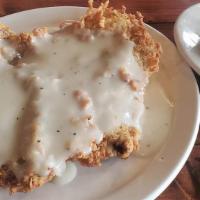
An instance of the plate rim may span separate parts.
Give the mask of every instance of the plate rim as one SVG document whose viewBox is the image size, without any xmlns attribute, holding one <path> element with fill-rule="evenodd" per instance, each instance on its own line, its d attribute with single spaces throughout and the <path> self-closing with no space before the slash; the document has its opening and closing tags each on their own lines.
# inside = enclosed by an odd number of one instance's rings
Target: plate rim
<svg viewBox="0 0 200 200">
<path fill-rule="evenodd" d="M 188 158 L 191 152 L 195 142 L 198 132 L 199 123 L 200 119 L 199 100 L 199 90 L 194 75 L 189 67 L 185 66 L 187 65 L 186 63 L 183 67 L 187 68 L 187 74 L 189 74 L 192 80 L 195 93 L 194 93 L 197 105 L 196 104 L 197 109 L 195 114 L 195 120 L 196 120 L 193 124 L 193 130 L 190 135 L 191 136 L 190 141 L 189 141 L 185 151 L 179 159 L 179 161 L 177 161 L 177 165 L 173 167 L 174 168 L 167 171 L 170 171 L 170 175 L 164 179 L 160 186 L 156 186 L 149 195 L 147 193 L 145 197 L 144 195 L 144 199 L 154 199 L 161 194 L 174 179 L 176 176 L 178 174 Z M 25 14 L 31 11 L 32 12 L 40 10 L 49 9 L 56 9 L 61 8 L 61 9 L 65 8 L 70 9 L 75 9 L 80 10 L 80 12 L 86 9 L 86 7 L 70 6 L 56 6 L 54 7 L 48 7 L 32 9 L 23 11 L 16 13 L 11 14 L 0 18 L 0 22 L 2 19 L 3 21 L 7 18 L 15 16 L 19 14 Z M 148 25 L 147 26 L 147 27 L 155 32 L 159 35 L 166 40 L 171 43 L 171 45 L 175 46 L 173 42 L 172 42 L 164 35 L 155 29 Z M 117 194 L 121 191 L 119 190 L 114 196 L 112 195 L 107 198 L 102 198 L 105 199 L 115 199 L 112 197 L 117 196 Z"/>
<path fill-rule="evenodd" d="M 199 76 L 200 74 L 200 64 L 199 66 L 197 65 L 196 64 L 186 52 L 185 50 L 184 52 L 184 45 L 182 44 L 183 42 L 182 43 L 181 31 L 179 27 L 181 23 L 181 22 L 184 18 L 184 17 L 188 11 L 192 9 L 197 6 L 200 6 L 200 3 L 197 3 L 193 5 L 184 10 L 178 17 L 174 25 L 174 29 L 173 33 L 175 42 L 180 53 L 183 59 L 186 60 L 191 68 L 196 71 Z"/>
</svg>

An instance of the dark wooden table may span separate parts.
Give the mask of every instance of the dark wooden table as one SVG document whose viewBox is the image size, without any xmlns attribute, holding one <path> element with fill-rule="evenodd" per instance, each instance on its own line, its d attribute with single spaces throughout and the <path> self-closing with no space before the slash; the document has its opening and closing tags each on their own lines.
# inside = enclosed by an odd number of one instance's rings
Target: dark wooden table
<svg viewBox="0 0 200 200">
<path fill-rule="evenodd" d="M 174 41 L 173 36 L 173 26 L 176 19 L 179 14 L 185 9 L 191 5 L 200 2 L 200 0 L 110 0 L 110 3 L 113 7 L 118 8 L 124 5 L 127 7 L 128 12 L 133 12 L 137 10 L 142 12 L 145 17 L 145 21 L 166 35 L 170 40 Z M 200 199 L 200 136 L 199 135 L 196 143 L 190 156 L 184 167 L 176 178 L 171 184 L 157 199 L 160 200 L 179 200 Z M 2 16 L 24 10 L 36 8 L 40 7 L 55 6 L 67 5 L 80 6 L 87 6 L 87 0 L 0 0 L 0 16 Z M 96 0 L 95 3 L 97 6 L 100 0 Z"/>
</svg>

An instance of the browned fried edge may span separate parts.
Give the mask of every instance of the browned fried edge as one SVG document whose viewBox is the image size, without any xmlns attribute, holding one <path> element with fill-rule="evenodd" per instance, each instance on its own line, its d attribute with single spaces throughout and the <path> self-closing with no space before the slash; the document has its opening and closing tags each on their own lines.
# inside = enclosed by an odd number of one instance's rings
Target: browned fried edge
<svg viewBox="0 0 200 200">
<path fill-rule="evenodd" d="M 152 37 L 146 29 L 143 21 L 143 17 L 140 12 L 136 12 L 136 14 L 126 14 L 126 8 L 123 6 L 121 10 L 117 10 L 112 8 L 113 7 L 108 7 L 109 3 L 109 0 L 102 4 L 97 8 L 93 8 L 93 0 L 89 0 L 89 8 L 85 16 L 82 17 L 80 21 L 73 24 L 78 26 L 82 28 L 97 29 L 103 29 L 112 31 L 117 32 L 124 36 L 127 39 L 134 42 L 135 44 L 134 52 L 137 57 L 139 62 L 141 62 L 141 66 L 146 70 L 150 72 L 154 72 L 159 70 L 159 60 L 161 52 L 161 47 L 159 43 L 155 42 Z"/>
<path fill-rule="evenodd" d="M 104 137 L 100 144 L 93 143 L 92 147 L 93 151 L 88 155 L 84 155 L 80 153 L 76 155 L 69 160 L 74 161 L 79 161 L 82 165 L 92 167 L 101 165 L 101 162 L 111 157 L 117 156 L 123 159 L 128 158 L 130 154 L 138 148 L 138 132 L 133 128 L 124 127 L 120 127 L 112 133 Z M 53 179 L 54 175 L 55 174 L 51 173 L 47 177 L 43 177 L 32 173 L 27 175 L 20 180 L 17 179 L 13 171 L 9 167 L 8 165 L 3 165 L 0 169 L 0 187 L 9 188 L 10 193 L 21 192 L 28 192 L 34 189 L 39 187 Z"/>
</svg>

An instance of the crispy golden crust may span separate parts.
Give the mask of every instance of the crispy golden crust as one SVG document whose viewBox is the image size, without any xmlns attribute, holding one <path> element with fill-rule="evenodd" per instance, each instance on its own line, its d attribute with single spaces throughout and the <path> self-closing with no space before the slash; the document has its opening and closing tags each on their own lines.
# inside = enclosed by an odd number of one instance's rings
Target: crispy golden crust
<svg viewBox="0 0 200 200">
<path fill-rule="evenodd" d="M 27 45 L 28 38 L 28 34 L 22 34 L 22 35 L 20 34 L 18 35 L 13 32 L 10 28 L 3 24 L 0 24 L 0 39 L 5 39 L 3 40 L 7 41 L 14 46 L 16 50 L 19 54 L 18 56 L 23 53 L 24 50 Z M 10 64 L 16 63 L 19 58 L 20 57 L 15 57 L 12 61 L 11 63 L 9 60 Z M 0 47 L 0 57 L 2 54 L 2 47 Z M 30 35 L 29 38 L 30 40 Z"/>
<path fill-rule="evenodd" d="M 118 157 L 123 159 L 127 159 L 130 155 L 132 152 L 137 150 L 139 146 L 138 143 L 138 137 L 139 133 L 136 129 L 125 126 L 122 126 L 118 128 L 118 129 L 104 137 L 100 144 L 93 143 L 92 146 L 92 151 L 93 152 L 88 155 L 79 154 L 73 157 L 72 160 L 78 161 L 83 165 L 90 167 L 96 166 L 100 166 L 103 160 L 110 159 L 108 158 L 114 157 Z"/>
<path fill-rule="evenodd" d="M 97 8 L 93 8 L 93 0 L 89 0 L 89 8 L 85 16 L 83 16 L 79 22 L 72 23 L 72 26 L 77 26 L 81 28 L 98 29 L 102 29 L 111 31 L 116 32 L 122 35 L 127 39 L 134 42 L 136 44 L 134 50 L 135 54 L 142 66 L 145 70 L 150 72 L 154 72 L 159 70 L 159 60 L 161 52 L 161 46 L 153 40 L 153 39 L 146 29 L 143 21 L 143 17 L 140 12 L 136 12 L 136 14 L 126 14 L 126 8 L 124 7 L 120 10 L 113 9 L 112 7 L 108 7 L 109 3 L 108 0 L 104 3 L 103 3 Z M 63 23 L 61 27 L 65 25 Z"/>
<path fill-rule="evenodd" d="M 5 39 L 9 37 L 14 34 L 10 29 L 9 27 L 3 24 L 0 24 L 0 39 L 5 38 Z"/>
<path fill-rule="evenodd" d="M 81 165 L 92 167 L 101 165 L 102 161 L 108 159 L 112 157 L 118 157 L 124 159 L 128 158 L 132 152 L 138 149 L 138 133 L 136 129 L 124 126 L 122 126 L 114 131 L 106 135 L 103 139 L 100 144 L 93 143 L 92 146 L 93 151 L 89 155 L 85 155 L 80 153 L 72 157 L 70 160 L 75 161 L 79 161 Z M 46 177 L 39 176 L 36 174 L 31 174 L 27 175 L 21 179 L 17 179 L 15 175 L 8 165 L 3 165 L 0 169 L 0 187 L 8 188 L 11 193 L 20 192 L 28 192 L 43 185 L 44 184 L 52 180 L 54 176 L 52 172 Z"/>
<path fill-rule="evenodd" d="M 28 192 L 43 185 L 48 182 L 52 180 L 54 176 L 50 173 L 47 177 L 42 177 L 35 174 L 30 174 L 26 176 L 25 176 L 20 180 L 18 180 L 14 173 L 11 169 L 9 169 L 8 165 L 2 165 L 0 169 L 0 187 L 7 188 L 9 189 L 10 193 L 21 192 Z"/>
<path fill-rule="evenodd" d="M 128 40 L 134 41 L 135 45 L 134 52 L 145 71 L 152 72 L 158 71 L 159 57 L 160 57 L 161 49 L 159 44 L 155 42 L 145 28 L 142 15 L 138 12 L 134 15 L 126 13 L 124 6 L 121 10 L 117 10 L 108 7 L 108 1 L 96 8 L 93 7 L 93 1 L 89 0 L 89 8 L 85 16 L 84 16 L 78 21 L 72 23 L 71 26 L 82 28 L 95 29 L 104 29 L 120 33 Z M 92 143 L 92 152 L 88 155 L 84 155 L 80 153 L 69 159 L 71 160 L 80 162 L 80 164 L 90 167 L 101 165 L 102 161 L 114 157 L 118 157 L 124 159 L 128 158 L 130 154 L 138 149 L 138 137 L 139 133 L 136 129 L 125 126 L 122 126 L 112 132 L 113 133 L 106 134 L 100 144 Z M 18 192 L 27 192 L 39 187 L 53 179 L 54 175 L 51 173 L 46 177 L 42 177 L 35 174 L 30 174 L 19 180 L 8 166 L 5 165 L 0 168 L 0 186 L 9 189 L 11 193 Z M 31 34 L 23 33 L 16 37 L 5 25 L 0 25 L 0 38 L 5 38 L 9 37 L 14 40 L 17 40 L 22 47 L 26 47 L 31 40 L 31 35 L 40 36 L 47 32 L 44 28 L 35 29 Z M 63 27 L 66 24 L 62 24 Z"/>
</svg>

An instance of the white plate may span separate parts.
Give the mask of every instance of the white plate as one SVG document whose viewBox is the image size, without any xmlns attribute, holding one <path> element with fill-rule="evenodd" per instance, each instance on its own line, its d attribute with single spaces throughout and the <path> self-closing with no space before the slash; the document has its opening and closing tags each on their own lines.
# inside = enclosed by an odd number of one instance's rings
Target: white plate
<svg viewBox="0 0 200 200">
<path fill-rule="evenodd" d="M 156 151 L 152 151 L 150 156 L 133 156 L 129 159 L 125 161 L 114 159 L 105 162 L 103 166 L 99 168 L 87 168 L 79 167 L 77 177 L 73 182 L 66 186 L 59 186 L 51 184 L 46 184 L 45 186 L 27 194 L 17 194 L 11 197 L 4 190 L 0 190 L 0 199 L 9 200 L 34 200 L 38 199 L 43 200 L 65 199 L 74 200 L 92 200 L 96 199 L 113 200 L 130 199 L 139 200 L 156 198 L 171 182 L 175 177 L 183 166 L 191 151 L 197 135 L 199 122 L 199 94 L 197 85 L 194 77 L 191 71 L 180 57 L 173 43 L 168 40 L 165 36 L 148 26 L 154 38 L 162 44 L 163 50 L 163 55 L 161 61 L 161 69 L 159 73 L 153 77 L 152 83 L 150 84 L 150 88 L 159 85 L 163 87 L 174 103 L 173 114 L 171 117 L 171 124 L 166 136 L 162 138 L 161 146 L 156 146 Z M 51 7 L 26 11 L 1 18 L 1 22 L 8 25 L 17 32 L 30 30 L 34 27 L 56 24 L 65 19 L 75 19 L 84 13 L 85 8 L 69 7 Z M 167 114 L 158 108 L 160 106 L 156 106 L 151 110 L 154 115 L 156 108 L 160 116 L 151 121 L 155 131 L 154 135 L 163 135 L 164 128 L 160 125 L 158 120 Z M 161 94 L 157 92 L 148 104 L 153 102 L 160 98 Z M 147 93 L 150 91 L 148 87 Z"/>
<path fill-rule="evenodd" d="M 200 74 L 200 13 L 200 3 L 199 3 L 192 6 L 187 9 L 181 14 L 177 20 L 175 25 L 174 32 L 175 41 L 180 52 L 186 60 L 197 73 Z"/>
</svg>

